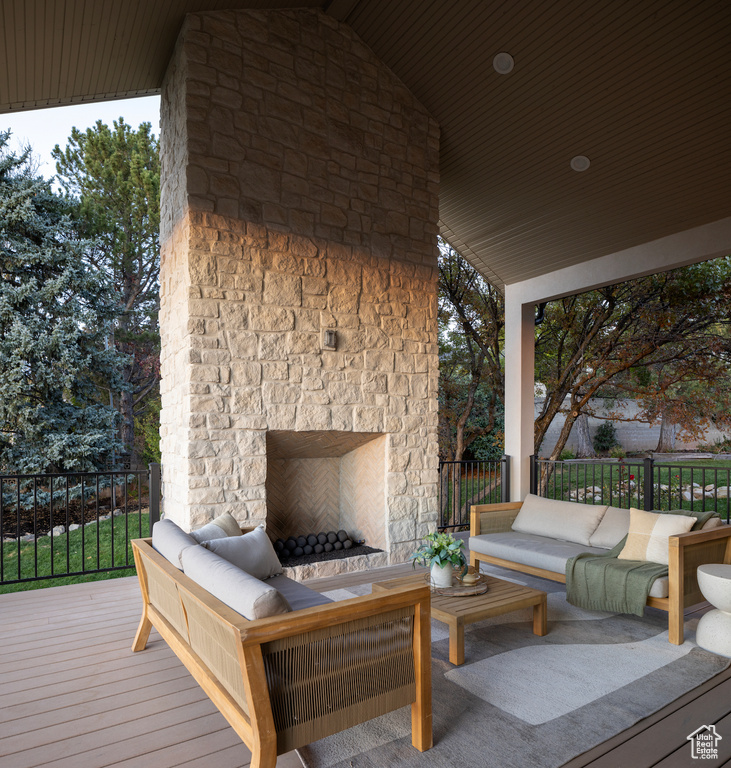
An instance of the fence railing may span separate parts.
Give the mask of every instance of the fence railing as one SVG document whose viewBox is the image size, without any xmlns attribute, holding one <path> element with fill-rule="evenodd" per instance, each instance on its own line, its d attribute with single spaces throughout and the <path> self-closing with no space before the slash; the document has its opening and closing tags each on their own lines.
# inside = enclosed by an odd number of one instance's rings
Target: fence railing
<svg viewBox="0 0 731 768">
<path fill-rule="evenodd" d="M 498 460 L 480 461 L 444 461 L 439 463 L 439 517 L 438 526 L 439 530 L 469 527 L 470 507 L 474 504 L 482 504 L 508 501 L 509 477 L 509 460 L 507 455 Z"/>
<path fill-rule="evenodd" d="M 103 472 L 0 476 L 0 585 L 110 571 L 132 567 L 134 563 L 129 540 L 148 535 L 153 523 L 160 518 L 160 464 L 153 464 L 146 470 L 112 470 Z"/>
<path fill-rule="evenodd" d="M 585 460 L 553 461 L 531 456 L 531 492 L 541 496 L 593 504 L 605 504 L 625 508 L 632 507 L 648 510 L 692 509 L 696 511 L 715 511 L 729 523 L 731 515 L 731 468 L 721 467 L 686 465 L 674 462 L 659 462 L 651 458 L 610 462 Z"/>
</svg>

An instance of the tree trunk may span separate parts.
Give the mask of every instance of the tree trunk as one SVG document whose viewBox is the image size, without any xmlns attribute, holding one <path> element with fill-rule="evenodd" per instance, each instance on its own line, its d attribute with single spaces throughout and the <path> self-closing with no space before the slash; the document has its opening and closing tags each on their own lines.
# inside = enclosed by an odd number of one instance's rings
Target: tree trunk
<svg viewBox="0 0 731 768">
<path fill-rule="evenodd" d="M 575 425 L 578 444 L 576 454 L 577 458 L 595 458 L 596 456 L 590 435 L 588 416 L 586 413 L 581 413 L 578 418 Z"/>
<path fill-rule="evenodd" d="M 123 391 L 120 395 L 121 431 L 121 440 L 125 448 L 125 451 L 131 454 L 134 448 L 134 414 L 133 409 L 134 401 L 133 392 Z"/>
<path fill-rule="evenodd" d="M 660 435 L 656 451 L 662 453 L 670 453 L 675 451 L 675 446 L 677 429 L 677 425 L 672 421 L 663 413 L 661 422 Z"/>
</svg>

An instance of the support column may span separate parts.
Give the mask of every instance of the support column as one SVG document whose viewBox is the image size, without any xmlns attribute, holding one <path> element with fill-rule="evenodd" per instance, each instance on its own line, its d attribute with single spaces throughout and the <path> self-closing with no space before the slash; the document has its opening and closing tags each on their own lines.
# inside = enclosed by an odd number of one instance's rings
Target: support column
<svg viewBox="0 0 731 768">
<path fill-rule="evenodd" d="M 519 501 L 524 499 L 530 488 L 530 457 L 534 451 L 534 372 L 535 350 L 535 306 L 531 303 L 522 305 L 520 294 L 513 286 L 507 285 L 505 291 L 505 450 L 511 458 L 510 501 Z"/>
</svg>

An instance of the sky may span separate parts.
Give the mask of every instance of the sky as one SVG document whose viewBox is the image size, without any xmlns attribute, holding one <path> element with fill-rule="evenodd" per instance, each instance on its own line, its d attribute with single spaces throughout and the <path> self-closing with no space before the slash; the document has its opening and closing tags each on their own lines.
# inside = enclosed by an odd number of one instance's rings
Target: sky
<svg viewBox="0 0 731 768">
<path fill-rule="evenodd" d="M 55 175 L 55 163 L 50 154 L 56 144 L 65 147 L 73 126 L 83 130 L 94 125 L 98 119 L 111 126 L 113 121 L 121 117 L 135 129 L 143 122 L 151 122 L 152 132 L 159 137 L 159 120 L 160 96 L 138 98 L 90 103 L 6 114 L 0 114 L 0 131 L 12 130 L 8 149 L 17 152 L 29 143 L 39 161 L 39 174 L 48 179 Z"/>
</svg>

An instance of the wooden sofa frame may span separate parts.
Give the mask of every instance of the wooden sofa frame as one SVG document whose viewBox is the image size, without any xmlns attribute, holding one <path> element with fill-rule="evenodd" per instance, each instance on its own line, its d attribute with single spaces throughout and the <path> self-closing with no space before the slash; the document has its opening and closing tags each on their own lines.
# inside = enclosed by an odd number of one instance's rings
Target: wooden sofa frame
<svg viewBox="0 0 731 768">
<path fill-rule="evenodd" d="M 275 768 L 278 755 L 406 705 L 411 704 L 412 743 L 420 752 L 432 747 L 430 596 L 428 585 L 408 587 L 251 621 L 241 616 L 190 579 L 152 548 L 150 538 L 131 541 L 143 600 L 143 612 L 131 651 L 145 650 L 152 626 L 157 630 L 253 754 L 253 768 Z"/>
<path fill-rule="evenodd" d="M 684 614 L 686 609 L 705 601 L 697 583 L 696 572 L 698 566 L 707 563 L 731 563 L 731 525 L 723 525 L 717 528 L 680 534 L 669 538 L 669 571 L 668 598 L 649 597 L 646 605 L 668 612 L 669 642 L 680 646 L 684 641 Z M 523 502 L 472 505 L 470 536 L 493 533 L 509 532 Z M 479 570 L 479 562 L 484 562 L 501 567 L 564 583 L 566 575 L 486 555 L 470 550 L 470 564 Z"/>
</svg>

